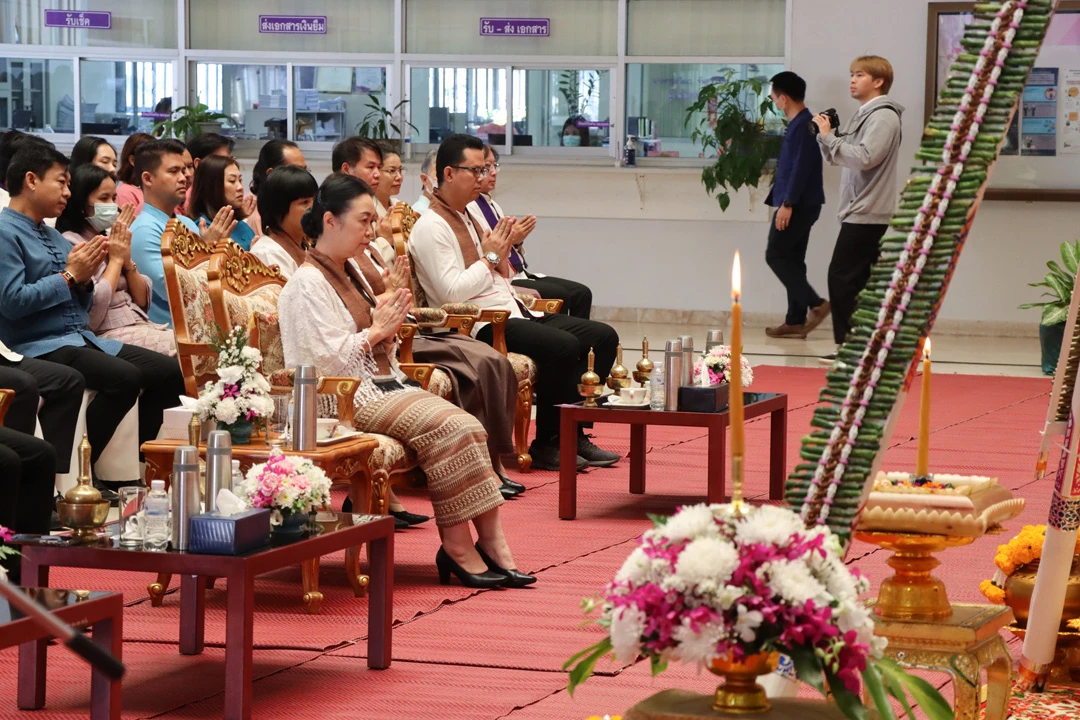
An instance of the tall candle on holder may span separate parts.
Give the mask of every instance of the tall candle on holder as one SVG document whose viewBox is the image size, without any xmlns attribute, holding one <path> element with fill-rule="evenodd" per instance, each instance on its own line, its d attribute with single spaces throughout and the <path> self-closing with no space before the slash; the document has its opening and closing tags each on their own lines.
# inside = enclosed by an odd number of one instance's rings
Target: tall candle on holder
<svg viewBox="0 0 1080 720">
<path fill-rule="evenodd" d="M 925 342 L 923 353 L 923 366 L 918 444 L 916 471 L 916 477 L 927 477 L 929 473 L 929 461 L 930 408 L 931 378 L 931 342 L 928 336 Z"/>
<path fill-rule="evenodd" d="M 730 362 L 729 411 L 729 423 L 731 430 L 732 480 L 733 486 L 732 503 L 738 513 L 742 508 L 742 483 L 743 479 L 742 466 L 745 449 L 744 428 L 744 416 L 741 368 L 741 336 L 742 332 L 741 305 L 741 266 L 739 254 L 736 250 L 732 272 L 731 349 Z"/>
</svg>

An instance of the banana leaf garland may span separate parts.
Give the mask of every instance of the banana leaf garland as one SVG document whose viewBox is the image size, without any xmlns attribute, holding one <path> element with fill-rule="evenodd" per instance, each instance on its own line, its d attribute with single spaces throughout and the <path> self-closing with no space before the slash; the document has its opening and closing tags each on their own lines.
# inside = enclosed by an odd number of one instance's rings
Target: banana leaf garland
<svg viewBox="0 0 1080 720">
<path fill-rule="evenodd" d="M 800 510 L 805 523 L 826 525 L 846 540 L 850 538 L 885 444 L 893 410 L 914 374 L 914 362 L 939 308 L 999 150 L 1054 10 L 1054 0 L 1010 0 L 976 5 L 974 20 L 966 29 L 961 42 L 964 51 L 953 64 L 915 158 L 924 164 L 913 167 L 868 283 L 861 294 L 849 336 L 839 350 L 800 452 L 803 462 L 797 465 L 786 486 L 786 500 Z"/>
</svg>

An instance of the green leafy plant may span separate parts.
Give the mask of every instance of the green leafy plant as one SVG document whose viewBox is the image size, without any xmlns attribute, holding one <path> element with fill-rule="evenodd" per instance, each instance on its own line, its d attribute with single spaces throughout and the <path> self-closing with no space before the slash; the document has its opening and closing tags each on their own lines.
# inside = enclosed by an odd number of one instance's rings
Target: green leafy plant
<svg viewBox="0 0 1080 720">
<path fill-rule="evenodd" d="M 173 137 L 184 140 L 199 135 L 203 132 L 203 125 L 216 123 L 225 124 L 235 128 L 236 124 L 231 117 L 225 114 L 211 111 L 207 105 L 199 103 L 192 106 L 182 106 L 175 109 L 168 118 L 160 121 L 153 126 L 151 134 L 157 137 Z"/>
<path fill-rule="evenodd" d="M 594 96 L 596 96 L 599 88 L 599 75 L 594 71 L 586 71 L 566 70 L 560 74 L 558 82 L 559 91 L 567 103 L 567 113 L 570 117 L 584 114 L 587 106 Z M 585 88 L 582 92 L 582 78 L 583 74 Z"/>
<path fill-rule="evenodd" d="M 700 147 L 707 158 L 716 153 L 714 163 L 702 170 L 702 181 L 709 195 L 715 194 L 722 211 L 726 211 L 731 201 L 730 192 L 737 191 L 744 186 L 757 187 L 762 177 L 766 175 L 771 162 L 778 156 L 783 137 L 765 134 L 766 119 L 774 110 L 766 90 L 766 82 L 763 78 L 735 79 L 733 70 L 723 72 L 721 81 L 708 84 L 701 89 L 697 101 L 687 109 L 684 126 L 694 126 L 690 139 Z"/>
<path fill-rule="evenodd" d="M 1044 287 L 1050 291 L 1041 294 L 1050 300 L 1019 305 L 1019 309 L 1042 308 L 1041 325 L 1050 326 L 1066 322 L 1070 305 L 1078 267 L 1080 263 L 1080 239 L 1070 242 L 1063 242 L 1060 247 L 1060 251 L 1063 267 L 1053 260 L 1047 262 L 1048 272 L 1042 281 L 1028 284 L 1032 287 Z"/>
<path fill-rule="evenodd" d="M 390 139 L 403 137 L 402 128 L 395 121 L 395 116 L 400 114 L 405 126 L 411 128 L 414 132 L 418 132 L 418 128 L 410 122 L 404 119 L 403 107 L 407 104 L 408 100 L 401 100 L 392 108 L 385 107 L 376 95 L 370 95 L 366 106 L 369 110 L 356 127 L 357 134 L 372 139 Z"/>
</svg>

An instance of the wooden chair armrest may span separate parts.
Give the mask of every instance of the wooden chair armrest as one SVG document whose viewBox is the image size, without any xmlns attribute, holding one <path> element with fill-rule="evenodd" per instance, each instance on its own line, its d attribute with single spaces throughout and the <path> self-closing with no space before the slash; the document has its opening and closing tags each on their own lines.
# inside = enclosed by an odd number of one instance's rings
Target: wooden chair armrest
<svg viewBox="0 0 1080 720">
<path fill-rule="evenodd" d="M 176 345 L 178 352 L 182 352 L 193 355 L 215 357 L 219 356 L 219 352 L 209 345 L 204 343 L 196 343 L 184 341 L 176 341 Z"/>
<path fill-rule="evenodd" d="M 412 351 L 413 339 L 419 332 L 419 325 L 408 323 L 402 325 L 398 332 L 399 345 L 398 348 L 398 358 L 400 363 L 413 363 L 413 355 Z"/>
<path fill-rule="evenodd" d="M 10 389 L 0 389 L 0 425 L 2 425 L 10 405 L 15 395 L 15 391 Z"/>
<path fill-rule="evenodd" d="M 553 299 L 537 298 L 534 303 L 531 309 L 535 311 L 548 313 L 551 314 L 557 314 L 561 311 L 564 301 L 560 299 Z"/>
<path fill-rule="evenodd" d="M 420 384 L 422 389 L 426 391 L 428 387 L 435 368 L 435 364 L 419 363 L 403 363 L 399 362 L 398 368 L 410 379 Z"/>
<path fill-rule="evenodd" d="M 486 322 L 491 324 L 493 329 L 493 336 L 492 347 L 505 356 L 508 352 L 505 335 L 505 327 L 510 315 L 508 311 L 502 310 L 482 310 L 478 319 L 481 322 Z"/>
<path fill-rule="evenodd" d="M 445 303 L 440 307 L 450 315 L 467 315 L 475 318 L 479 318 L 482 309 L 477 305 L 473 303 Z"/>
<path fill-rule="evenodd" d="M 477 320 L 474 316 L 468 315 L 448 315 L 443 326 L 452 329 L 456 329 L 460 334 L 469 336 Z"/>
<path fill-rule="evenodd" d="M 416 320 L 416 324 L 422 328 L 431 328 L 444 327 L 448 313 L 443 309 L 424 307 L 415 307 L 410 310 L 411 317 Z"/>
<path fill-rule="evenodd" d="M 316 387 L 316 394 L 331 394 L 336 396 L 338 400 L 338 418 L 340 423 L 354 429 L 354 420 L 355 408 L 354 397 L 362 381 L 358 378 L 325 376 L 319 378 Z M 295 388 L 291 385 L 271 385 L 270 394 L 275 395 L 290 395 Z M 286 378 L 277 378 L 292 381 L 292 373 L 288 370 Z"/>
</svg>

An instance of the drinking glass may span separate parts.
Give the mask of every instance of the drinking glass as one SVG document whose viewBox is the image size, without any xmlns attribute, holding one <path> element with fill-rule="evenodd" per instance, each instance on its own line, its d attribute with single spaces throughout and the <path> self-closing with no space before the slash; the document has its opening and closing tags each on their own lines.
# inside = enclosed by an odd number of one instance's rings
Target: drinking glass
<svg viewBox="0 0 1080 720">
<path fill-rule="evenodd" d="M 147 488 L 142 486 L 128 486 L 120 488 L 119 495 L 119 508 L 120 544 L 124 546 L 142 546 L 145 503 L 147 494 Z"/>
</svg>

